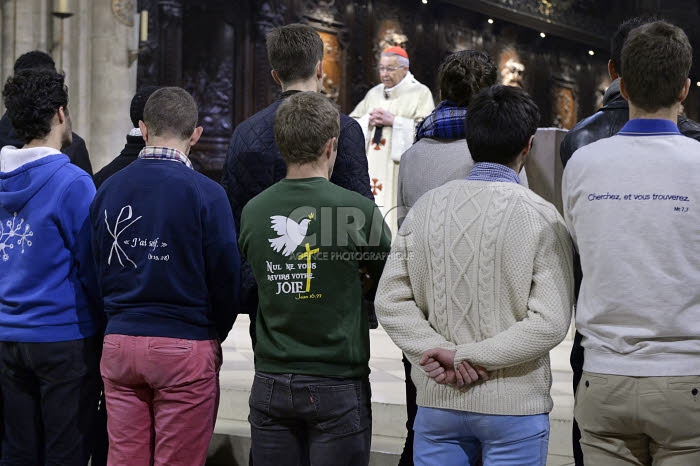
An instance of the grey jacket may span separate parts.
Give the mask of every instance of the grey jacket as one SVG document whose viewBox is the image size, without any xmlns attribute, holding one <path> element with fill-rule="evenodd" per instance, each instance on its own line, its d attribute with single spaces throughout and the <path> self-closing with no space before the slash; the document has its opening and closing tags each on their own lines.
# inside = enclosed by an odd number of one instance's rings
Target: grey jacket
<svg viewBox="0 0 700 466">
<path fill-rule="evenodd" d="M 397 192 L 397 216 L 399 228 L 409 210 L 423 194 L 450 181 L 465 178 L 474 164 L 465 139 L 449 140 L 423 138 L 411 146 L 402 156 L 400 161 Z M 528 187 L 527 177 L 524 168 L 519 174 L 521 185 Z"/>
</svg>

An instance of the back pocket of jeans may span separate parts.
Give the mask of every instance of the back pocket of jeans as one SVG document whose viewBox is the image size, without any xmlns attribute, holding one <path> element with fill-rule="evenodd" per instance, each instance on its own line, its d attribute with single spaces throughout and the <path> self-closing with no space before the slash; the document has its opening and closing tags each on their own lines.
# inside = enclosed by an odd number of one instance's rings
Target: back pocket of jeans
<svg viewBox="0 0 700 466">
<path fill-rule="evenodd" d="M 309 385 L 308 390 L 315 415 L 316 427 L 327 434 L 338 435 L 343 435 L 356 432 L 360 429 L 360 387 L 356 384 L 327 385 Z"/>
<path fill-rule="evenodd" d="M 255 374 L 253 383 L 251 389 L 249 400 L 249 406 L 250 410 L 249 417 L 249 422 L 252 426 L 261 427 L 267 424 L 271 421 L 271 400 L 273 391 L 274 383 L 273 379 L 259 374 Z"/>
</svg>

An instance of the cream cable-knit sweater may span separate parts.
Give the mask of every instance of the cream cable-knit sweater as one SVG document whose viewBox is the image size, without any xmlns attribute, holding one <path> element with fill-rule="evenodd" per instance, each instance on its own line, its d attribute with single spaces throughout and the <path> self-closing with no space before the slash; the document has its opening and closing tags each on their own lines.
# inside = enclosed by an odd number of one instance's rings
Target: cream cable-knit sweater
<svg viewBox="0 0 700 466">
<path fill-rule="evenodd" d="M 563 340 L 569 327 L 573 302 L 572 244 L 563 220 L 552 205 L 526 188 L 513 183 L 457 180 L 429 192 L 411 209 L 397 236 L 380 282 L 375 303 L 378 318 L 384 328 L 413 364 L 412 377 L 417 389 L 417 403 L 421 406 L 494 414 L 523 415 L 549 412 L 552 408 L 549 350 Z M 418 364 L 422 352 L 435 347 L 456 350 L 456 363 L 465 360 L 488 369 L 490 378 L 461 390 L 430 380 Z"/>
</svg>

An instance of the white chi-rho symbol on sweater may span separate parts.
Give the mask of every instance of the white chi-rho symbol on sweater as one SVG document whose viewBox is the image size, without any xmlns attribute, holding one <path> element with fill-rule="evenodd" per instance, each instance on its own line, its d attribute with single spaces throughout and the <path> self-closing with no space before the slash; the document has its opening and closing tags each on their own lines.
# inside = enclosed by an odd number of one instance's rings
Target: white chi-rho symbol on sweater
<svg viewBox="0 0 700 466">
<path fill-rule="evenodd" d="M 129 205 L 122 208 L 117 218 L 113 229 L 111 229 L 109 224 L 107 210 L 104 211 L 105 218 L 105 222 L 107 226 L 107 230 L 113 239 L 107 263 L 111 266 L 111 261 L 114 254 L 122 267 L 125 267 L 122 257 L 133 265 L 134 268 L 137 268 L 136 263 L 130 259 L 126 253 L 119 244 L 119 236 L 132 225 L 142 218 L 142 215 L 130 221 L 133 218 L 132 207 Z M 120 227 L 124 222 L 129 222 L 126 226 Z M 121 217 L 125 214 L 124 218 Z"/>
</svg>

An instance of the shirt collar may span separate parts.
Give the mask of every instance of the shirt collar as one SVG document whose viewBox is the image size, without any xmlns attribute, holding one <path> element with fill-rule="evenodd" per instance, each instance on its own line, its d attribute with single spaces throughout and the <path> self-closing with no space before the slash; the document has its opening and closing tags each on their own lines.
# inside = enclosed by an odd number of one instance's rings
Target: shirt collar
<svg viewBox="0 0 700 466">
<path fill-rule="evenodd" d="M 479 162 L 474 164 L 466 179 L 471 180 L 495 182 L 508 182 L 520 184 L 520 180 L 518 174 L 511 168 L 501 164 L 489 162 Z"/>
<path fill-rule="evenodd" d="M 647 136 L 670 135 L 679 135 L 681 134 L 676 124 L 670 120 L 662 119 L 632 119 L 627 122 L 619 132 L 618 135 L 629 136 Z"/>
<path fill-rule="evenodd" d="M 392 92 L 393 92 L 403 84 L 408 81 L 409 81 L 414 78 L 410 71 L 407 71 L 406 75 L 402 79 L 401 81 L 391 88 L 387 88 L 383 84 L 383 92 L 388 95 L 390 96 Z"/>
<path fill-rule="evenodd" d="M 142 159 L 151 159 L 168 160 L 182 163 L 193 170 L 192 163 L 184 153 L 178 150 L 160 146 L 146 146 L 141 151 L 138 157 Z"/>
</svg>

